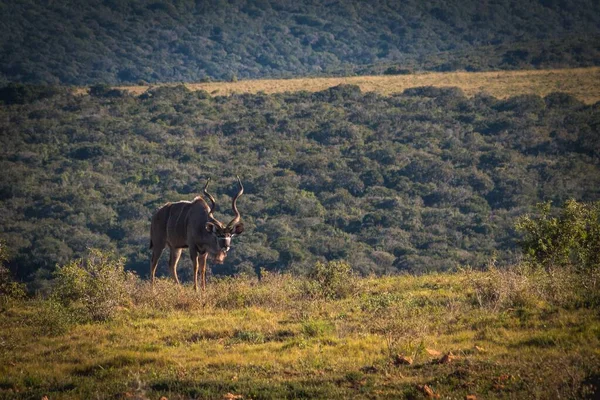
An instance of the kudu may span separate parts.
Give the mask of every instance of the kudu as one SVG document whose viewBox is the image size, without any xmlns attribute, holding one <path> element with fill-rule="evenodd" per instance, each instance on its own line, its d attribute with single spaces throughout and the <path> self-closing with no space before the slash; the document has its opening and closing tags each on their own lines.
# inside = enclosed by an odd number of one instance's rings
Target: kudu
<svg viewBox="0 0 600 400">
<path fill-rule="evenodd" d="M 209 253 L 216 263 L 221 264 L 224 260 L 230 248 L 232 237 L 243 233 L 244 225 L 240 221 L 241 217 L 236 205 L 237 200 L 243 193 L 243 187 L 240 179 L 238 176 L 239 190 L 232 200 L 232 207 L 235 217 L 229 224 L 225 225 L 212 216 L 215 209 L 215 199 L 207 190 L 210 179 L 209 177 L 203 191 L 211 202 L 210 208 L 202 197 L 198 196 L 191 201 L 182 201 L 166 204 L 156 211 L 152 218 L 150 237 L 150 249 L 152 249 L 151 272 L 151 280 L 153 286 L 158 261 L 166 245 L 170 250 L 169 266 L 172 272 L 174 280 L 179 284 L 176 270 L 179 259 L 184 248 L 189 248 L 190 255 L 194 268 L 194 289 L 198 292 L 198 271 L 201 267 L 202 275 L 202 291 L 205 291 L 205 275 L 207 258 Z"/>
</svg>

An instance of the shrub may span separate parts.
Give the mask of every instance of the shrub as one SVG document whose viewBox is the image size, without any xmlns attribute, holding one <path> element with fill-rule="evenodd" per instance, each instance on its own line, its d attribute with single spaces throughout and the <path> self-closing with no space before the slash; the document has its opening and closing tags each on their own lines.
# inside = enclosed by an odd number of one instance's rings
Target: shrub
<svg viewBox="0 0 600 400">
<path fill-rule="evenodd" d="M 302 323 L 301 330 L 302 334 L 309 338 L 320 337 L 325 336 L 334 332 L 335 327 L 330 321 L 322 320 L 309 320 Z"/>
<path fill-rule="evenodd" d="M 501 270 L 491 265 L 486 272 L 480 273 L 469 271 L 466 275 L 466 287 L 471 289 L 470 295 L 475 305 L 480 307 L 497 311 L 509 308 L 530 305 L 537 299 L 532 292 L 531 281 L 527 275 L 523 271 L 516 267 Z"/>
<path fill-rule="evenodd" d="M 391 66 L 384 70 L 383 74 L 386 75 L 408 75 L 413 73 L 410 69 L 402 68 L 398 66 Z"/>
<path fill-rule="evenodd" d="M 135 276 L 124 271 L 124 259 L 116 257 L 112 254 L 93 249 L 89 254 L 86 260 L 79 259 L 57 268 L 55 275 L 55 284 L 51 299 L 73 310 L 81 311 L 84 316 L 92 320 L 101 321 L 113 318 L 117 310 L 131 301 L 128 293 L 135 282 Z"/>
<path fill-rule="evenodd" d="M 29 323 L 36 327 L 36 333 L 40 335 L 57 336 L 65 333 L 75 324 L 82 321 L 82 315 L 76 312 L 76 310 L 72 309 L 53 299 L 40 301 L 39 306 L 36 307 L 36 313 L 29 318 Z"/>
<path fill-rule="evenodd" d="M 563 206 L 559 216 L 551 217 L 551 202 L 538 204 L 539 217 L 532 217 L 527 215 L 519 219 L 516 225 L 517 230 L 524 232 L 524 238 L 520 243 L 527 260 L 530 264 L 549 270 L 553 267 L 573 267 L 579 271 L 591 271 L 600 265 L 600 202 L 590 203 L 581 203 L 574 200 L 568 200 Z"/>
<path fill-rule="evenodd" d="M 566 307 L 597 306 L 599 302 L 598 290 L 600 286 L 600 274 L 596 273 L 583 274 L 577 273 L 572 268 L 553 268 L 549 270 L 534 267 L 530 264 L 525 263 L 516 265 L 503 269 L 496 268 L 492 263 L 485 272 L 466 271 L 465 278 L 465 285 L 475 305 L 479 307 L 496 311 L 522 307 L 535 307 L 541 302 L 556 306 Z"/>
<path fill-rule="evenodd" d="M 7 105 L 16 104 L 24 104 L 31 103 L 35 101 L 50 98 L 66 92 L 64 88 L 56 86 L 32 85 L 28 85 L 17 83 L 12 83 L 0 88 L 0 101 Z"/>
<path fill-rule="evenodd" d="M 8 258 L 8 254 L 6 246 L 4 242 L 0 241 L 0 309 L 4 308 L 8 304 L 12 301 L 24 298 L 26 294 L 24 284 L 14 281 L 10 272 L 4 265 Z"/>
<path fill-rule="evenodd" d="M 314 264 L 308 275 L 308 279 L 306 283 L 305 292 L 312 297 L 318 297 L 328 299 L 340 299 L 349 296 L 354 290 L 356 286 L 356 281 L 350 265 L 344 261 L 331 261 L 324 263 L 319 261 Z"/>
</svg>

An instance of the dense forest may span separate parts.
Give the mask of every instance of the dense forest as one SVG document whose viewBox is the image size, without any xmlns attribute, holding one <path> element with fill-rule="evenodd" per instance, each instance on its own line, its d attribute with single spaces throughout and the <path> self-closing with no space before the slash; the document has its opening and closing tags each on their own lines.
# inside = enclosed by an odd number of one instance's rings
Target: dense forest
<svg viewBox="0 0 600 400">
<path fill-rule="evenodd" d="M 218 96 L 189 91 L 183 86 L 157 87 L 138 97 L 101 85 L 92 87 L 89 95 L 74 95 L 63 87 L 10 86 L 0 89 L 0 169 L 0 239 L 7 241 L 12 267 L 20 277 L 40 281 L 58 265 L 85 253 L 89 247 L 115 251 L 127 259 L 127 267 L 147 276 L 149 265 L 149 223 L 152 212 L 166 202 L 195 198 L 210 175 L 218 205 L 217 218 L 228 221 L 231 217 L 230 200 L 237 190 L 235 176 L 239 173 L 246 189 L 238 204 L 247 231 L 236 239 L 225 265 L 214 268 L 214 273 L 256 273 L 260 268 L 303 272 L 318 260 L 347 259 L 360 274 L 450 270 L 462 265 L 482 266 L 492 257 L 506 263 L 517 257 L 515 218 L 533 210 L 536 202 L 552 200 L 557 207 L 570 198 L 583 201 L 600 200 L 600 103 L 588 106 L 565 94 L 555 93 L 543 98 L 527 95 L 501 100 L 482 94 L 468 99 L 459 89 L 413 88 L 392 96 L 364 93 L 356 86 L 339 86 L 320 92 Z M 190 266 L 186 251 L 181 264 Z M 189 268 L 183 268 L 182 277 L 189 277 Z M 161 273 L 167 273 L 163 256 Z"/>
<path fill-rule="evenodd" d="M 107 83 L 170 82 L 341 74 L 408 73 L 415 70 L 481 70 L 585 66 L 598 65 L 600 58 L 600 3 L 592 0 L 457 1 L 428 0 L 388 1 L 337 0 L 333 1 L 249 0 L 162 1 L 158 0 L 26 1 L 0 1 L 0 83 L 15 82 L 80 85 Z"/>
</svg>

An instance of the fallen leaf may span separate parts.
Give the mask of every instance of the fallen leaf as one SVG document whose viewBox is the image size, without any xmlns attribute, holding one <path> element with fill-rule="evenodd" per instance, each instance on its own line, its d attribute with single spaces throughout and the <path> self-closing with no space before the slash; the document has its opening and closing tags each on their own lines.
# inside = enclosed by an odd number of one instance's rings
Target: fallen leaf
<svg viewBox="0 0 600 400">
<path fill-rule="evenodd" d="M 238 395 L 234 394 L 228 392 L 228 393 L 223 396 L 223 399 L 226 400 L 235 400 L 242 399 L 243 397 L 242 395 Z"/>
<path fill-rule="evenodd" d="M 477 399 L 475 395 L 466 395 L 465 398 L 465 400 L 477 400 Z"/>
<path fill-rule="evenodd" d="M 440 395 L 435 393 L 434 392 L 428 385 L 419 385 L 417 388 L 427 396 L 427 397 L 432 398 L 440 398 Z"/>
<path fill-rule="evenodd" d="M 432 356 L 436 357 L 441 355 L 442 353 L 436 350 L 428 348 L 426 348 L 425 351 L 431 356 Z"/>
</svg>

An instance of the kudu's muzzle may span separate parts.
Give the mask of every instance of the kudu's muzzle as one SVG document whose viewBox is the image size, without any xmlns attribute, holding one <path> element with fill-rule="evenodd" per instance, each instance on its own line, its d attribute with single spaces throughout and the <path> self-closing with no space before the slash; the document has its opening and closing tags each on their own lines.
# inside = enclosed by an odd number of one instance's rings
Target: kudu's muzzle
<svg viewBox="0 0 600 400">
<path fill-rule="evenodd" d="M 231 237 L 232 236 L 229 235 L 225 236 L 221 236 L 217 238 L 218 245 L 220 250 L 227 252 L 230 250 L 231 241 Z"/>
</svg>

